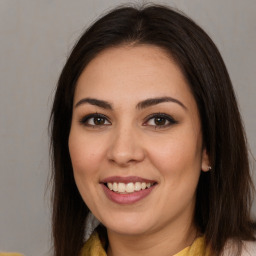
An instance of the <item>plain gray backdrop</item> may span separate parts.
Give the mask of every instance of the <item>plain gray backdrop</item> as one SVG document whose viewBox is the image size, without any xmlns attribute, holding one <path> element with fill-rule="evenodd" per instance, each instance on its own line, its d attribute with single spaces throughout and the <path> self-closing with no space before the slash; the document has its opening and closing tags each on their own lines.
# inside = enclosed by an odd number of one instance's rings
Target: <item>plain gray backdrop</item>
<svg viewBox="0 0 256 256">
<path fill-rule="evenodd" d="M 50 255 L 50 192 L 46 192 L 47 180 L 50 171 L 49 164 L 49 147 L 47 126 L 55 85 L 68 54 L 76 40 L 83 30 L 104 11 L 128 1 L 108 0 L 0 0 L 0 125 L 0 215 L 0 250 L 21 252 L 28 256 L 37 256 Z M 256 0 L 173 0 L 171 1 L 153 1 L 157 3 L 163 3 L 182 10 L 191 17 L 207 31 L 217 45 L 223 57 L 228 69 L 236 91 L 252 154 L 256 156 L 256 104 L 255 100 L 256 86 Z M 252 212 L 256 214 L 256 204 Z"/>
</svg>

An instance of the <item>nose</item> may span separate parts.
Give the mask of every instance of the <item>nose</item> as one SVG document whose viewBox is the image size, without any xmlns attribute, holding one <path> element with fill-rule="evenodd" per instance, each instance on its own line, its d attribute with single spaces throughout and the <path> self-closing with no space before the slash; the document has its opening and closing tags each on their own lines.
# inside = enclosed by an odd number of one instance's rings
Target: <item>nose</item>
<svg viewBox="0 0 256 256">
<path fill-rule="evenodd" d="M 110 145 L 109 146 L 107 154 L 108 160 L 118 165 L 123 167 L 128 166 L 131 164 L 140 162 L 144 160 L 145 156 L 145 151 L 143 147 L 142 142 L 139 137 L 141 136 L 139 134 L 134 127 L 134 129 L 130 128 L 121 128 L 113 132 L 113 136 L 112 136 Z"/>
</svg>

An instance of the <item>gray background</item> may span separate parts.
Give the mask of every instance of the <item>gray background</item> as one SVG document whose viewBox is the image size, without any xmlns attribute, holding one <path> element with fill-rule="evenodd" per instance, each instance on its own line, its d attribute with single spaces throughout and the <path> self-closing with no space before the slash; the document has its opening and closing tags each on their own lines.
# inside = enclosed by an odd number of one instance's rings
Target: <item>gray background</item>
<svg viewBox="0 0 256 256">
<path fill-rule="evenodd" d="M 116 5 L 127 1 L 103 0 L 0 0 L 0 125 L 0 250 L 18 251 L 30 256 L 50 255 L 50 196 L 46 189 L 49 172 L 48 143 L 47 125 L 55 86 L 60 71 L 75 41 L 85 27 L 99 16 L 102 12 Z M 256 0 L 177 0 L 175 1 L 154 1 L 158 3 L 164 3 L 180 9 L 189 15 L 205 29 L 214 40 L 223 55 L 237 94 L 247 133 L 252 155 L 256 156 L 256 126 L 255 111 L 256 79 Z M 252 212 L 256 213 L 256 203 Z"/>
</svg>

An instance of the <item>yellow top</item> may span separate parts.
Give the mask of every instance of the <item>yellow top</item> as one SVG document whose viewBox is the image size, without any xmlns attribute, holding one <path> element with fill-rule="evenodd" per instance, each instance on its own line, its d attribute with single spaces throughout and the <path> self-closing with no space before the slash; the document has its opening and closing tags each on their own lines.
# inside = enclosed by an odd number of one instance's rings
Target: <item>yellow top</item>
<svg viewBox="0 0 256 256">
<path fill-rule="evenodd" d="M 82 249 L 81 254 L 80 256 L 107 256 L 107 255 L 99 238 L 98 233 L 94 232 L 89 239 L 85 244 Z M 210 256 L 210 250 L 206 246 L 204 237 L 198 237 L 191 246 L 185 248 L 181 251 L 173 256 Z"/>
</svg>

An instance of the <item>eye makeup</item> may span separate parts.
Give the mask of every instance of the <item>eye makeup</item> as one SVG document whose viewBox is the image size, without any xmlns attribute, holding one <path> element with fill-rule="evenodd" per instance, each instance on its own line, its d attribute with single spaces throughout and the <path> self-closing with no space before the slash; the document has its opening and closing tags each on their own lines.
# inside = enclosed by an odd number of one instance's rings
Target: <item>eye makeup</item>
<svg viewBox="0 0 256 256">
<path fill-rule="evenodd" d="M 178 121 L 174 119 L 171 115 L 164 113 L 153 113 L 149 115 L 143 120 L 142 126 L 146 126 L 153 127 L 156 129 L 161 129 L 169 127 L 178 123 Z M 87 115 L 86 115 L 79 120 L 79 123 L 84 126 L 89 127 L 97 127 L 99 128 L 104 126 L 108 126 L 112 125 L 111 121 L 109 119 L 106 115 L 98 113 L 92 113 Z"/>
<path fill-rule="evenodd" d="M 92 113 L 94 114 L 90 114 L 83 117 L 78 122 L 84 126 L 90 127 L 94 127 L 98 126 L 98 127 L 102 126 L 106 126 L 111 125 L 111 123 L 105 115 L 98 113 Z"/>
<path fill-rule="evenodd" d="M 164 113 L 153 113 L 146 117 L 144 122 L 143 125 L 144 126 L 152 126 L 156 129 L 166 128 L 172 125 L 174 125 L 178 123 L 171 115 Z"/>
</svg>

